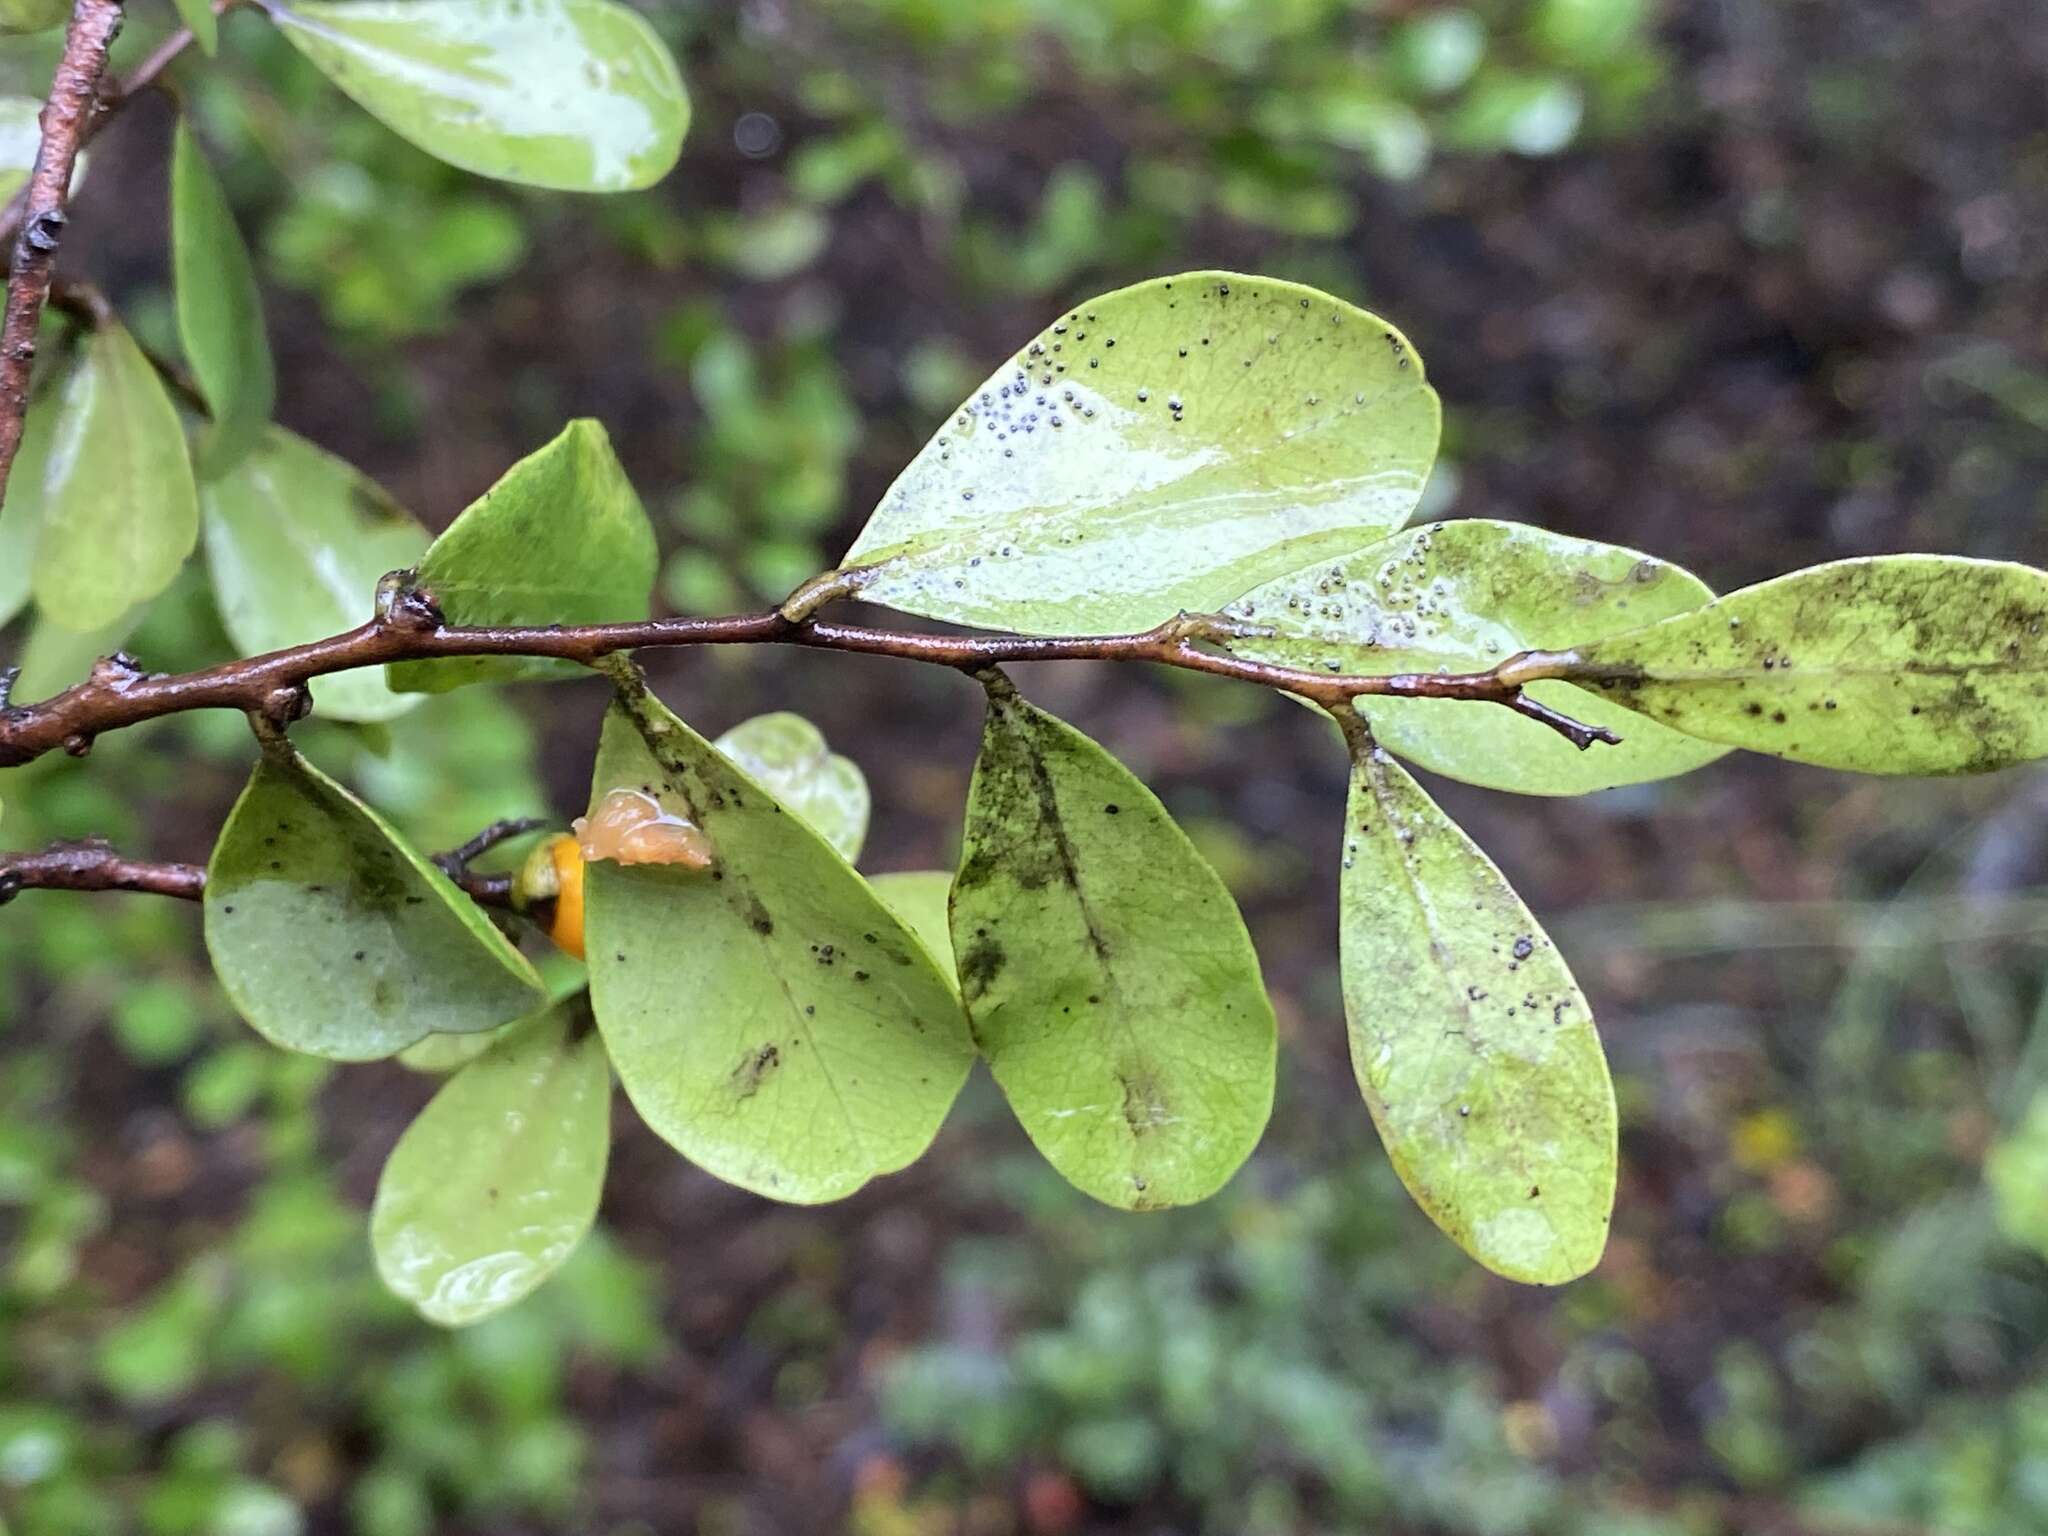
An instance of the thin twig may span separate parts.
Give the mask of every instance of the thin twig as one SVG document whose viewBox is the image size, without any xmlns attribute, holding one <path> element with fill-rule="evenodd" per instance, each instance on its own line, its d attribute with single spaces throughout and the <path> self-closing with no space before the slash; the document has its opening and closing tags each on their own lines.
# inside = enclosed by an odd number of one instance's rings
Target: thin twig
<svg viewBox="0 0 2048 1536">
<path fill-rule="evenodd" d="M 180 863 L 155 863 L 126 859 L 102 838 L 53 843 L 40 852 L 0 852 L 0 905 L 10 900 L 23 889 L 52 889 L 78 891 L 133 891 L 197 901 L 203 893 L 205 874 L 203 866 Z"/>
<path fill-rule="evenodd" d="M 171 34 L 126 76 L 104 85 L 99 94 L 96 111 L 84 125 L 78 142 L 81 149 L 92 141 L 113 117 L 134 99 L 159 84 L 167 69 L 195 43 L 195 35 L 187 28 L 181 28 Z M 0 249 L 12 241 L 21 224 L 27 205 L 28 189 L 24 188 L 0 208 Z M 213 0 L 212 8 L 219 17 L 246 0 Z"/>
<path fill-rule="evenodd" d="M 79 149 L 87 135 L 108 52 L 122 21 L 121 0 L 76 0 L 51 92 L 40 114 L 41 137 L 33 169 L 22 195 L 22 210 L 9 269 L 4 321 L 0 323 L 0 502 L 22 437 L 40 318 L 47 298 L 66 217 L 67 200 Z"/>
<path fill-rule="evenodd" d="M 376 619 L 350 631 L 305 644 L 184 674 L 138 674 L 98 668 L 86 682 L 42 701 L 0 710 L 0 767 L 24 764 L 56 748 L 81 756 L 105 732 L 189 710 L 228 707 L 286 723 L 302 712 L 308 683 L 333 673 L 403 661 L 490 655 L 559 658 L 591 665 L 613 653 L 646 648 L 774 643 L 919 661 L 970 672 L 997 664 L 1046 660 L 1140 661 L 1252 682 L 1334 708 L 1358 697 L 1417 697 L 1497 703 L 1539 720 L 1581 747 L 1620 739 L 1603 728 L 1589 727 L 1523 697 L 1529 669 L 1513 656 L 1485 673 L 1367 675 L 1323 674 L 1201 649 L 1195 640 L 1214 629 L 1198 616 L 1183 616 L 1144 632 L 1111 636 L 1037 637 L 1012 634 L 942 635 L 788 619 L 778 612 L 578 626 L 467 627 L 446 625 L 428 592 L 402 589 Z"/>
<path fill-rule="evenodd" d="M 203 896 L 206 874 L 204 865 L 136 860 L 121 855 L 103 838 L 54 842 L 41 851 L 0 851 L 0 906 L 25 889 L 141 892 L 197 901 Z M 471 872 L 468 862 L 510 836 L 553 824 L 544 818 L 497 822 L 459 848 L 433 856 L 433 860 L 471 899 L 484 906 L 511 908 L 512 876 Z"/>
</svg>

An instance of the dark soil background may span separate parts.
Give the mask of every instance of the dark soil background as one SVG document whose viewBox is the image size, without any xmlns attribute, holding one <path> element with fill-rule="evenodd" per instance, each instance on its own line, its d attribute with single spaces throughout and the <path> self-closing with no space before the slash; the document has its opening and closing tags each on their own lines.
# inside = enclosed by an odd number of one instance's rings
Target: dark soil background
<svg viewBox="0 0 2048 1536">
<path fill-rule="evenodd" d="M 1956 970 L 2030 1016 L 2040 933 L 2007 922 L 2043 881 L 2043 779 L 2029 771 L 1937 785 L 1857 779 L 1741 755 L 1669 784 L 1555 803 L 1432 784 L 1548 923 L 1580 973 L 1624 1085 L 1624 1181 L 1611 1252 L 1597 1278 L 1553 1295 L 1470 1274 L 1385 1180 L 1366 1184 L 1389 1255 L 1428 1255 L 1376 1315 L 1434 1373 L 1472 1372 L 1517 1459 L 1549 1481 L 1551 1504 L 1496 1501 L 1494 1522 L 1394 1499 L 1367 1523 L 1328 1496 L 1311 1453 L 1248 1456 L 1241 1480 L 1278 1478 L 1298 1502 L 1274 1525 L 1163 1472 L 1118 1490 L 1036 1420 L 991 1462 L 883 1411 L 889 1370 L 922 1348 L 1002 1359 L 1129 1243 L 1211 1264 L 1306 1180 L 1377 1157 L 1350 1079 L 1333 967 L 1340 755 L 1305 710 L 1135 668 L 1019 668 L 1021 687 L 1117 751 L 1184 817 L 1239 891 L 1282 1015 L 1285 1065 L 1273 1132 L 1219 1222 L 1126 1239 L 1133 1216 L 1059 1208 L 1004 1182 L 1024 1143 L 984 1081 L 924 1163 L 829 1209 L 778 1208 L 697 1174 L 641 1127 L 622 1098 L 602 1224 L 651 1280 L 664 1351 L 632 1365 L 565 1350 L 553 1392 L 586 1445 L 563 1502 L 432 1492 L 433 1531 L 819 1532 L 1301 1530 L 1754 1533 L 2048 1530 L 2048 1506 L 1987 1500 L 1972 1524 L 1932 1493 L 1901 1493 L 1893 1516 L 1817 1513 L 1815 1488 L 1962 1411 L 1985 1414 L 1998 1445 L 2031 1434 L 2007 1406 L 2039 1368 L 2040 1261 L 1996 1257 L 2013 1278 L 1986 1337 L 1951 1341 L 1936 1277 L 1883 1317 L 1885 1346 L 1915 1355 L 1912 1390 L 1831 1387 L 1800 1343 L 1835 1327 L 1866 1342 L 1879 1332 L 1870 1263 L 1931 1205 L 1976 1188 L 2026 1036 L 1986 1039 Z M 571 414 L 599 416 L 657 515 L 702 474 L 712 430 L 671 337 L 691 306 L 767 350 L 796 327 L 837 367 L 855 423 L 822 552 L 828 563 L 941 414 L 909 383 L 912 356 L 937 341 L 984 371 L 1067 300 L 1155 272 L 1216 265 L 1318 282 L 1403 327 L 1444 397 L 1453 493 L 1435 515 L 1510 518 L 1654 551 L 1725 589 L 1827 558 L 1922 548 L 2048 564 L 2048 13 L 2031 0 L 1669 0 L 1652 18 L 1667 74 L 1629 118 L 1550 158 L 1447 152 L 1407 183 L 1345 169 L 1357 216 L 1334 238 L 1303 238 L 1199 208 L 1123 266 L 1111 250 L 1031 292 L 963 278 L 958 230 L 976 222 L 1023 239 L 1058 167 L 1088 165 L 1123 210 L 1134 158 L 1183 133 L 1161 99 L 1078 71 L 1051 41 L 1031 48 L 1021 102 L 965 123 L 929 108 L 945 58 L 794 0 L 677 12 L 696 115 L 680 169 L 630 217 L 576 199 L 516 198 L 528 240 L 513 271 L 461 289 L 442 321 L 405 336 L 337 327 L 317 285 L 278 283 L 270 311 L 284 423 L 362 465 L 437 527 Z M 196 1125 L 178 1113 L 179 1067 L 106 1049 L 107 985 L 83 983 L 44 939 L 7 952 L 5 1050 L 46 1086 L 20 1092 L 78 1148 L 70 1176 L 107 1203 L 63 1300 L 13 1303 L 6 1396 L 56 1402 L 120 1444 L 92 1475 L 132 1517 L 181 1428 L 215 1417 L 243 1427 L 243 1470 L 291 1493 L 309 1531 L 373 1530 L 359 1490 L 397 1430 L 360 1379 L 238 1366 L 142 1407 L 78 1363 L 197 1256 L 226 1246 L 279 1159 L 276 1121 Z M 869 869 L 948 864 L 980 723 L 969 684 L 889 661 L 763 652 L 653 658 L 663 697 L 712 732 L 767 708 L 799 709 L 866 768 L 876 795 Z M 816 257 L 791 273 L 757 278 L 705 255 L 657 256 L 659 231 L 780 204 L 801 146 L 830 130 L 803 81 L 836 68 L 866 79 L 906 141 L 958 169 L 959 209 L 941 214 L 871 180 L 832 205 Z M 100 140 L 66 257 L 126 306 L 162 306 L 162 161 L 170 114 L 144 102 Z M 318 1156 L 357 1208 L 430 1081 L 384 1065 L 333 1073 L 313 1098 Z M 161 735 L 126 768 L 138 848 L 203 857 L 242 767 Z M 516 692 L 554 813 L 581 805 L 601 691 L 582 685 Z M 1985 932 L 1947 930 L 1872 983 L 1870 945 L 1900 892 L 1983 898 Z M 294 187 L 246 170 L 252 230 L 290 218 Z M 1642 1372 L 1627 1404 L 1585 1385 L 1589 1351 Z M 1403 1434 L 1443 1437 L 1388 1398 L 1374 1419 L 1397 1467 Z M 359 1370 L 414 1347 L 411 1323 L 381 1318 Z M 734 142 L 742 114 L 774 118 L 781 147 L 755 157 Z M 135 943 L 196 951 L 196 924 L 175 913 Z M 1003 1285 L 961 1285 L 962 1254 L 1000 1254 Z M 771 537 L 737 494 L 729 550 Z M 32 1234 L 0 1211 L 0 1253 Z"/>
</svg>

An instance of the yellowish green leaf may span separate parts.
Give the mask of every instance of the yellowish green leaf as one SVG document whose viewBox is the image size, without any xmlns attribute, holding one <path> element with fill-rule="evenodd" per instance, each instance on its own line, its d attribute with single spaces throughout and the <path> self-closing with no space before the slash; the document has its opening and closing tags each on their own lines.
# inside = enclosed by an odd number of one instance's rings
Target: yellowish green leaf
<svg viewBox="0 0 2048 1536">
<path fill-rule="evenodd" d="M 1065 1178 L 1095 1198 L 1126 1209 L 1162 1208 L 1202 1200 L 1224 1184 L 1254 1149 L 1271 1113 L 1277 1030 L 1250 939 L 1223 883 L 1148 789 L 1093 740 L 1024 701 L 999 678 L 991 683 L 982 747 L 970 791 L 962 859 L 952 892 L 950 928 L 964 998 L 979 1046 L 1033 1143 Z"/>
<path fill-rule="evenodd" d="M 1394 531 L 1414 511 L 1437 448 L 1441 411 L 1412 346 L 1386 322 L 1332 296 L 1291 283 L 1221 272 L 1196 272 L 1140 284 L 1077 305 L 1030 342 L 967 399 L 886 494 L 842 565 L 865 599 L 937 619 L 1046 634 L 1097 633 L 1146 628 L 1185 610 L 1210 612 L 1261 583 Z"/>
<path fill-rule="evenodd" d="M 1391 1160 L 1416 1202 L 1477 1261 L 1512 1280 L 1559 1284 L 1591 1270 L 1604 1249 L 1615 1190 L 1617 1117 L 1611 1081 L 1589 1007 L 1555 947 L 1495 867 L 1390 756 L 1368 746 L 1355 759 L 1347 805 L 1341 889 L 1340 962 L 1354 1071 Z"/>
</svg>

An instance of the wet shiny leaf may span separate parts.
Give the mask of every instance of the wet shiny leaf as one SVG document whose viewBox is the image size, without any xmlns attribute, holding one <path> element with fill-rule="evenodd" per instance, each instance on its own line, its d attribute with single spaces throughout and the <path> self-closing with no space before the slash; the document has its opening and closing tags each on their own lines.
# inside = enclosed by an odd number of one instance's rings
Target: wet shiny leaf
<svg viewBox="0 0 2048 1536">
<path fill-rule="evenodd" d="M 1437 449 L 1440 410 L 1411 346 L 1387 323 L 1342 301 L 1294 283 L 1200 271 L 1136 285 L 1078 305 L 1029 343 L 969 398 L 891 487 L 844 561 L 867 601 L 961 623 L 1057 635 L 1143 629 L 1185 610 L 1212 611 L 1261 583 L 1394 531 L 1412 514 Z"/>
<path fill-rule="evenodd" d="M 292 0 L 268 6 L 271 16 L 297 48 L 359 104 L 412 143 L 443 160 L 480 175 L 560 190 L 610 192 L 649 187 L 674 167 L 688 120 L 688 102 L 674 60 L 646 21 L 626 6 L 604 0 Z"/>
<path fill-rule="evenodd" d="M 970 792 L 962 857 L 952 896 L 950 925 L 962 991 L 978 1043 L 1028 1135 L 1057 1170 L 1084 1192 L 1119 1208 L 1147 1209 L 1192 1203 L 1220 1189 L 1255 1147 L 1271 1113 L 1277 1029 L 1249 937 L 1228 891 L 1152 793 L 1099 744 L 993 683 L 982 745 Z"/>
<path fill-rule="evenodd" d="M 436 539 L 418 566 L 418 584 L 436 598 L 448 622 L 455 625 L 578 624 L 643 619 L 648 613 L 658 553 L 652 528 L 601 424 L 577 419 L 548 444 L 520 461 Z M 402 663 L 386 669 L 393 689 L 436 693 L 469 683 L 587 675 L 574 663 L 542 658 L 474 657 Z"/>
<path fill-rule="evenodd" d="M 175 131 L 171 172 L 172 250 L 177 317 L 181 341 L 213 420 L 202 434 L 197 457 L 204 476 L 223 474 L 255 445 L 269 420 L 275 400 L 275 376 L 254 269 L 229 204 L 188 123 L 181 119 Z M 205 0 L 195 0 L 210 18 Z"/>
<path fill-rule="evenodd" d="M 1590 1010 L 1555 947 L 1491 862 L 1386 752 L 1367 749 L 1354 763 L 1347 805 L 1340 903 L 1340 961 L 1354 1072 L 1390 1157 L 1410 1193 L 1437 1224 L 1479 1262 L 1510 1279 L 1558 1284 L 1589 1271 L 1603 1252 L 1615 1189 L 1617 1118 L 1612 1086 Z"/>
<path fill-rule="evenodd" d="M 646 693 L 632 690 L 608 712 L 593 781 L 593 803 L 617 787 L 644 790 L 705 829 L 716 857 L 710 870 L 593 861 L 586 870 L 586 940 L 593 1008 L 622 1081 L 646 1123 L 691 1160 L 724 1180 L 775 1198 L 804 1203 L 836 1199 L 914 1160 L 932 1140 L 965 1077 L 974 1052 L 958 999 L 924 947 L 820 835 Z"/>
<path fill-rule="evenodd" d="M 831 753 L 820 730 L 806 718 L 788 711 L 752 717 L 719 736 L 713 745 L 790 810 L 799 814 L 851 863 L 858 858 L 867 830 L 871 805 L 868 785 L 859 767 L 845 756 Z"/>
<path fill-rule="evenodd" d="M 39 492 L 43 511 L 32 584 L 37 604 L 51 621 L 78 630 L 98 629 L 168 586 L 197 540 L 197 495 L 182 424 L 157 374 L 125 329 L 111 320 L 91 335 L 60 389 L 39 406 L 55 413 Z"/>
<path fill-rule="evenodd" d="M 1651 623 L 1710 602 L 1713 593 L 1691 573 L 1634 551 L 1505 522 L 1466 520 L 1421 527 L 1279 578 L 1227 606 L 1228 616 L 1271 628 L 1272 636 L 1228 642 L 1237 655 L 1309 670 L 1369 674 L 1484 671 L 1521 650 L 1566 646 Z M 1382 746 L 1433 771 L 1490 787 L 1534 794 L 1569 795 L 1683 774 L 1723 756 L 1726 751 L 1646 720 L 1599 694 L 1554 681 L 1532 685 L 1531 696 L 1587 724 L 1609 726 L 1624 738 L 1621 747 L 1599 745 L 1582 753 L 1549 728 L 1492 703 L 1366 697 L 1357 702 Z"/>
<path fill-rule="evenodd" d="M 372 617 L 377 582 L 388 571 L 411 565 L 429 543 L 425 530 L 374 483 L 349 464 L 284 429 L 272 428 L 230 472 L 201 486 L 206 553 L 223 625 L 242 652 L 259 654 L 351 629 Z M 358 721 L 387 721 L 420 703 L 417 697 L 396 694 L 387 686 L 381 669 L 369 668 L 323 677 L 311 684 L 322 717 Z"/>
<path fill-rule="evenodd" d="M 204 903 L 205 938 L 214 968 L 231 1001 L 257 1031 L 280 1046 L 340 1061 L 387 1057 L 429 1034 L 484 1031 L 534 1012 L 547 998 L 536 972 L 474 903 L 362 802 L 288 749 L 266 750 L 228 819 L 210 860 Z"/>
<path fill-rule="evenodd" d="M 1803 762 L 1867 773 L 1937 775 L 1988 771 L 2048 755 L 2048 572 L 2016 564 L 1932 555 L 1899 555 L 1840 561 L 1793 573 L 1728 595 L 1712 605 L 1644 629 L 1573 647 L 1559 671 L 1610 693 L 1615 701 L 1703 739 Z"/>
<path fill-rule="evenodd" d="M 387 1286 L 435 1323 L 455 1327 L 477 1321 L 524 1298 L 558 1269 L 590 1229 L 599 1204 L 609 1145 L 610 1069 L 602 1043 L 575 1008 L 563 1006 L 519 1026 L 449 1078 L 399 1140 L 380 1177 L 371 1218 L 371 1238 L 379 1273 Z"/>
</svg>

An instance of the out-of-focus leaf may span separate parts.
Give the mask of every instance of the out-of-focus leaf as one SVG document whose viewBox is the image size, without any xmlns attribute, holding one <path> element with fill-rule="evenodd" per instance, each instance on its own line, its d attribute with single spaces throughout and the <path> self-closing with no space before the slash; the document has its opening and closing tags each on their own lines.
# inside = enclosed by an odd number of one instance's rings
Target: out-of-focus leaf
<svg viewBox="0 0 2048 1536">
<path fill-rule="evenodd" d="M 948 913 L 953 874 L 948 871 L 907 871 L 870 876 L 870 884 L 883 902 L 923 943 L 948 977 L 955 972 Z"/>
<path fill-rule="evenodd" d="M 1260 583 L 1393 531 L 1413 512 L 1436 452 L 1441 412 L 1411 346 L 1382 319 L 1296 283 L 1199 271 L 1136 285 L 1075 306 L 973 393 L 889 490 L 842 564 L 867 601 L 950 621 L 1056 635 L 1147 628 L 1184 610 L 1212 611 Z"/>
<path fill-rule="evenodd" d="M 372 618 L 379 577 L 415 562 L 429 541 L 425 530 L 372 481 L 345 462 L 284 429 L 274 428 L 230 472 L 201 486 L 207 557 L 222 622 L 237 646 L 247 653 L 263 653 L 343 631 Z M 390 690 L 380 669 L 370 668 L 320 678 L 312 685 L 321 716 L 340 720 L 377 721 L 392 719 L 421 701 Z"/>
<path fill-rule="evenodd" d="M 0 0 L 0 34 L 19 35 L 44 31 L 62 24 L 71 13 L 72 7 L 68 0 Z"/>
<path fill-rule="evenodd" d="M 284 746 L 266 750 L 221 833 L 209 864 L 204 903 L 205 941 L 223 988 L 252 1027 L 279 1046 L 343 1061 L 388 1057 L 428 1034 L 484 1031 L 533 1012 L 546 998 L 534 969 L 447 876 L 400 838 L 375 812 Z"/>
<path fill-rule="evenodd" d="M 1227 642 L 1238 655 L 1299 668 L 1359 675 L 1483 671 L 1521 650 L 1567 646 L 1651 623 L 1710 602 L 1712 592 L 1689 572 L 1630 550 L 1504 522 L 1467 519 L 1415 529 L 1270 582 L 1228 606 L 1228 617 L 1271 629 L 1271 634 Z M 1531 696 L 1587 724 L 1614 727 L 1624 743 L 1579 751 L 1548 727 L 1492 703 L 1367 697 L 1356 701 L 1382 746 L 1435 772 L 1500 789 L 1539 794 L 1576 794 L 1690 772 L 1726 751 L 1644 719 L 1602 695 L 1555 681 L 1531 685 Z"/>
<path fill-rule="evenodd" d="M 270 15 L 302 53 L 357 102 L 401 136 L 439 158 L 480 175 L 559 190 L 609 192 L 649 187 L 674 167 L 689 118 L 688 102 L 675 62 L 647 22 L 627 6 L 601 0 L 291 0 L 269 6 Z"/>
<path fill-rule="evenodd" d="M 974 1053 L 958 998 L 923 946 L 820 835 L 644 691 L 626 690 L 608 713 L 593 779 L 593 803 L 619 787 L 645 792 L 704 828 L 716 860 L 709 870 L 593 861 L 586 870 L 586 939 L 593 1010 L 628 1093 L 648 1125 L 693 1161 L 725 1180 L 774 1198 L 807 1203 L 839 1198 L 917 1158 L 931 1141 L 966 1075 Z"/>
<path fill-rule="evenodd" d="M 372 1212 L 370 1236 L 384 1283 L 431 1321 L 451 1327 L 475 1322 L 520 1300 L 547 1279 L 567 1258 L 592 1225 L 599 1203 L 609 1144 L 610 1069 L 602 1043 L 574 1008 L 558 1007 L 516 1029 L 451 1077 L 402 1136 L 381 1174 Z"/>
<path fill-rule="evenodd" d="M 219 22 L 210 0 L 175 0 L 175 5 L 181 19 L 193 35 L 202 52 L 210 58 L 218 53 Z"/>
<path fill-rule="evenodd" d="M 1866 773 L 1928 775 L 1981 772 L 2048 755 L 2048 572 L 2010 563 L 1928 555 L 1898 555 L 1839 561 L 1777 577 L 1656 625 L 1573 647 L 1560 658 L 1555 674 L 1610 691 L 1614 700 L 1692 736 L 1793 760 Z"/>
<path fill-rule="evenodd" d="M 0 507 L 0 624 L 6 623 L 25 607 L 29 599 L 35 547 L 43 516 L 43 488 L 48 452 L 57 411 L 54 394 L 31 401 L 25 416 L 22 435 Z"/>
<path fill-rule="evenodd" d="M 952 894 L 950 928 L 963 995 L 979 1046 L 1029 1136 L 1058 1171 L 1088 1195 L 1129 1210 L 1190 1204 L 1220 1189 L 1254 1148 L 1269 1118 L 1274 1090 L 1276 1025 L 1249 937 L 1226 888 L 1150 791 L 1093 740 L 1022 700 L 1007 683 L 991 683 L 984 737 L 970 792 L 962 857 Z"/>
<path fill-rule="evenodd" d="M 171 175 L 172 251 L 177 317 L 182 343 L 213 419 L 202 437 L 198 458 L 207 477 L 224 473 L 257 444 L 275 403 L 275 376 L 254 269 L 224 192 L 207 161 L 189 124 L 181 118 L 174 134 Z M 192 0 L 210 20 L 213 14 L 205 0 Z"/>
<path fill-rule="evenodd" d="M 1354 761 L 1346 814 L 1341 892 L 1340 961 L 1354 1070 L 1394 1167 L 1425 1213 L 1474 1258 L 1503 1276 L 1532 1283 L 1560 1283 L 1589 1271 L 1603 1252 L 1615 1190 L 1617 1117 L 1611 1081 L 1588 1005 L 1554 946 L 1496 868 L 1390 756 L 1368 747 Z"/>
<path fill-rule="evenodd" d="M 50 621 L 80 631 L 100 628 L 167 587 L 198 539 L 197 495 L 181 421 L 156 372 L 124 328 L 109 319 L 85 342 L 80 359 L 42 409 L 55 411 L 40 491 L 43 513 L 32 582 L 37 605 Z"/>
<path fill-rule="evenodd" d="M 857 860 L 866 834 L 870 811 L 870 793 L 863 773 L 849 758 L 830 752 L 822 734 L 812 722 L 790 711 L 758 715 L 731 728 L 715 740 L 714 746 L 789 809 L 803 818 L 851 863 Z"/>
<path fill-rule="evenodd" d="M 1985 1173 L 1993 1195 L 1999 1227 L 2007 1237 L 2048 1259 L 2048 1091 L 2037 1094 L 2015 1133 L 1992 1149 L 1986 1160 Z"/>
<path fill-rule="evenodd" d="M 579 624 L 646 618 L 658 556 L 654 532 L 601 424 L 577 419 L 554 440 L 520 461 L 436 539 L 417 567 L 418 585 L 433 595 L 450 625 Z M 438 692 L 474 682 L 585 675 L 576 664 L 543 658 L 471 657 L 400 663 L 387 669 L 391 686 L 398 691 Z"/>
</svg>

